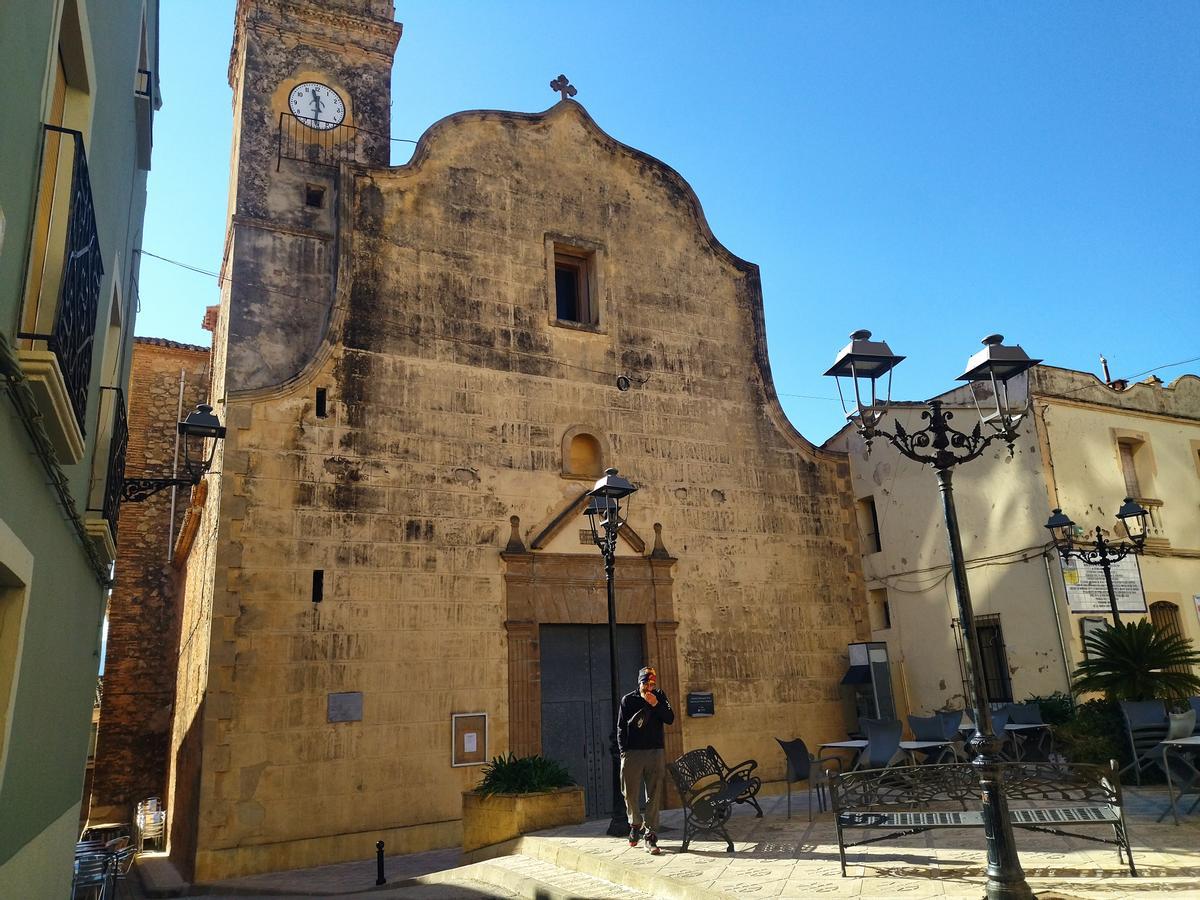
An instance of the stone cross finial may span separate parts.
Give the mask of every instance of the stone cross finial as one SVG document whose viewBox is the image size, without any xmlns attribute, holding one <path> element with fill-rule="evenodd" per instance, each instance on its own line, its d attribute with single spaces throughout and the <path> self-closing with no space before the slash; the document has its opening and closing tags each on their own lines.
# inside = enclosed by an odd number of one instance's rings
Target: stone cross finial
<svg viewBox="0 0 1200 900">
<path fill-rule="evenodd" d="M 569 83 L 569 81 L 564 74 L 560 74 L 556 79 L 550 82 L 551 89 L 560 93 L 562 101 L 577 95 L 577 89 Z"/>
</svg>

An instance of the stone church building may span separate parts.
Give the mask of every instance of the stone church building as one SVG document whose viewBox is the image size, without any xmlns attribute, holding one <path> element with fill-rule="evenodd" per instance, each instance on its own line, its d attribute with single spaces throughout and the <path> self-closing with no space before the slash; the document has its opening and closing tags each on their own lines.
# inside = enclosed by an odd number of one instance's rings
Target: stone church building
<svg viewBox="0 0 1200 900">
<path fill-rule="evenodd" d="M 566 97 L 541 113 L 465 110 L 429 127 L 407 165 L 389 166 L 390 65 L 401 34 L 391 0 L 239 0 L 229 73 L 235 120 L 226 255 L 213 355 L 214 406 L 228 427 L 187 562 L 168 801 L 173 858 L 196 880 L 367 857 L 381 838 L 391 854 L 452 845 L 461 839 L 461 793 L 479 781 L 479 763 L 500 753 L 557 755 L 586 788 L 590 814 L 608 813 L 608 668 L 603 564 L 583 518 L 583 494 L 609 465 L 636 483 L 616 568 L 622 682 L 632 690 L 638 666 L 653 663 L 679 714 L 667 737 L 669 757 L 713 743 L 727 759 L 758 758 L 765 781 L 783 779 L 784 762 L 774 737 L 825 741 L 845 734 L 838 692 L 848 644 L 868 634 L 846 457 L 814 447 L 784 417 L 770 377 L 758 267 L 729 253 L 711 232 L 694 191 L 671 167 L 606 135 L 579 103 Z M 715 715 L 686 716 L 688 692 L 712 692 Z"/>
</svg>

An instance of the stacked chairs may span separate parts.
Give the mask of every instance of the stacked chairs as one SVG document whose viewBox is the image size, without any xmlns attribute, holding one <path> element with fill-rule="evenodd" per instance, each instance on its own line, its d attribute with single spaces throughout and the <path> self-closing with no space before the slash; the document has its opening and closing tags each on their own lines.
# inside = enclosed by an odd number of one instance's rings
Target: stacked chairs
<svg viewBox="0 0 1200 900">
<path fill-rule="evenodd" d="M 137 848 L 139 852 L 143 850 L 148 842 L 153 842 L 156 850 L 164 849 L 165 837 L 165 813 L 158 798 L 149 798 L 138 803 L 136 812 L 135 825 L 137 836 Z"/>
</svg>

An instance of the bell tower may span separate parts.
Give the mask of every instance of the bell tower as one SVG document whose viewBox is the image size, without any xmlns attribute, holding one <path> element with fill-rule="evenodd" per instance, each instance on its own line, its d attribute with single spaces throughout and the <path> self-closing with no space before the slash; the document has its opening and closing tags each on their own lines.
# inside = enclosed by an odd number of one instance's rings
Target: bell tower
<svg viewBox="0 0 1200 900">
<path fill-rule="evenodd" d="M 234 119 L 228 223 L 223 268 L 223 317 L 217 340 L 226 345 L 225 385 L 215 385 L 232 392 L 261 389 L 283 383 L 301 371 L 318 347 L 332 306 L 338 230 L 337 208 L 343 164 L 387 166 L 390 159 L 391 67 L 403 26 L 395 22 L 393 0 L 238 0 L 229 70 Z"/>
</svg>

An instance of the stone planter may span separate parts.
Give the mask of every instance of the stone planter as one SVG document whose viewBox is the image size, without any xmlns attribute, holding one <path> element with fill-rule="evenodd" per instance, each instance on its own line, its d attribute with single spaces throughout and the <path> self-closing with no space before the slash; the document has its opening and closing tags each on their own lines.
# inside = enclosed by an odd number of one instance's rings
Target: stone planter
<svg viewBox="0 0 1200 900">
<path fill-rule="evenodd" d="M 583 787 L 573 786 L 545 792 L 526 794 L 497 794 L 485 796 L 473 791 L 463 792 L 463 853 L 515 838 L 523 834 L 561 825 L 582 823 L 585 815 Z"/>
</svg>

